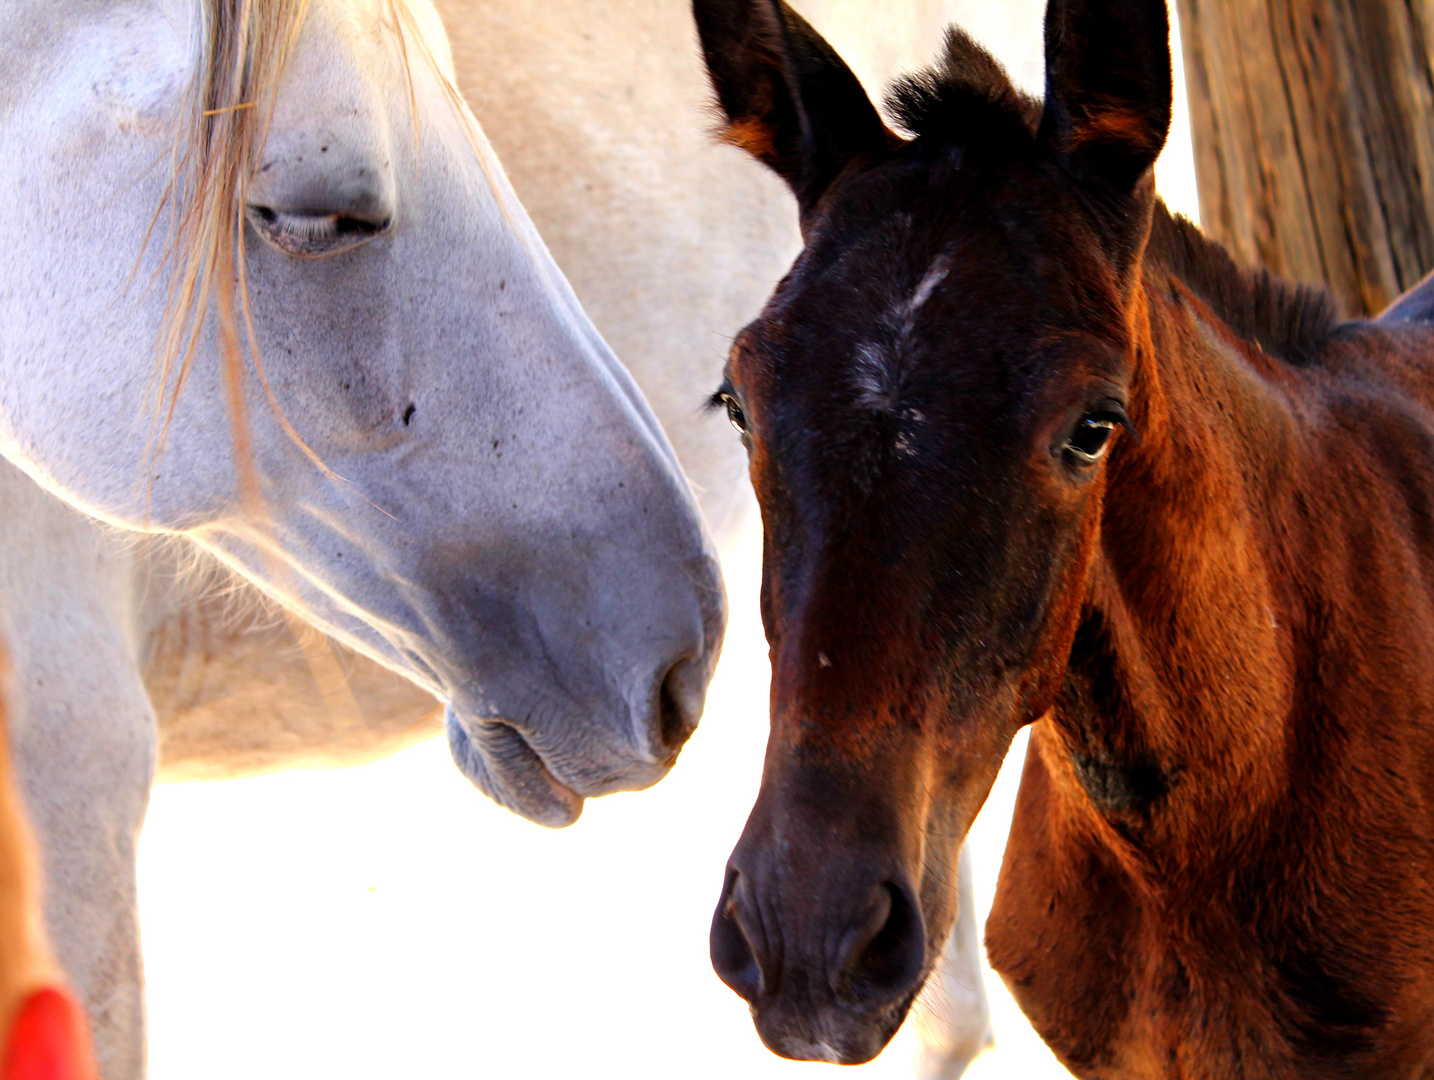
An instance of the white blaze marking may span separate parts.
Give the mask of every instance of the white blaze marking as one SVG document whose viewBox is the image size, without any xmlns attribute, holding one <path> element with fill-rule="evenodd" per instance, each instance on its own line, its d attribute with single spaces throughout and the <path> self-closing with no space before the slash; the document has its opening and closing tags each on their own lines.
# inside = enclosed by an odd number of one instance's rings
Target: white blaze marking
<svg viewBox="0 0 1434 1080">
<path fill-rule="evenodd" d="M 926 303 L 935 289 L 949 275 L 950 263 L 949 257 L 943 254 L 935 259 L 916 289 L 906 307 L 906 312 L 909 320 Z"/>
<path fill-rule="evenodd" d="M 885 350 L 873 343 L 865 342 L 857 346 L 853 357 L 854 379 L 858 393 L 858 403 L 866 407 L 884 411 L 890 409 L 894 404 L 892 397 L 892 376 L 890 360 Z"/>
<path fill-rule="evenodd" d="M 897 340 L 894 349 L 872 342 L 862 342 L 855 347 L 852 360 L 854 379 L 858 393 L 858 404 L 882 411 L 895 410 L 899 404 L 900 386 L 899 364 L 908 341 L 914 331 L 917 315 L 949 273 L 952 261 L 948 255 L 943 253 L 935 258 L 910 296 L 892 308 L 887 324 L 897 330 Z M 910 454 L 909 441 L 903 440 L 897 449 Z M 919 422 L 923 418 L 918 415 L 911 417 Z"/>
</svg>

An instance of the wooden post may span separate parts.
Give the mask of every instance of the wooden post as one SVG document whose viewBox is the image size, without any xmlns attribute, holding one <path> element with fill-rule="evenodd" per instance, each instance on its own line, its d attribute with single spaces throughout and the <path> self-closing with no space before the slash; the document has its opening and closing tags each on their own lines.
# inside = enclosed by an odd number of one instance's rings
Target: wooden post
<svg viewBox="0 0 1434 1080">
<path fill-rule="evenodd" d="M 1329 284 L 1350 315 L 1374 314 L 1434 267 L 1434 76 L 1429 49 L 1434 43 L 1434 0 L 1178 0 L 1203 226 L 1247 263 L 1261 263 L 1283 276 Z"/>
</svg>

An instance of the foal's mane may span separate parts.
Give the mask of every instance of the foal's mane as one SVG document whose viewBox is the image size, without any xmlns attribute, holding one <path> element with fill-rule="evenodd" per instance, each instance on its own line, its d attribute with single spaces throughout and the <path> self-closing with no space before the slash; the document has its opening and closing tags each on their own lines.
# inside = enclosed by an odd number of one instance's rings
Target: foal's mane
<svg viewBox="0 0 1434 1080">
<path fill-rule="evenodd" d="M 1263 350 L 1296 365 L 1313 363 L 1323 344 L 1342 320 L 1335 297 L 1326 287 L 1285 281 L 1262 268 L 1240 267 L 1224 247 L 1201 232 L 1197 226 L 1185 218 L 1171 214 L 1162 202 L 1157 202 L 1147 256 L 1166 268 L 1205 302 L 1237 334 L 1260 345 Z"/>
<path fill-rule="evenodd" d="M 1267 352 L 1299 366 L 1312 362 L 1341 319 L 1336 301 L 1327 287 L 1287 282 L 1264 270 L 1239 266 L 1226 249 L 1185 218 L 1171 214 L 1158 198 L 1146 257 L 1173 273 L 1237 334 L 1260 345 Z M 1036 150 L 1042 114 L 1042 101 L 1015 88 L 1003 66 L 966 32 L 953 26 L 947 32 L 944 55 L 934 68 L 898 80 L 887 97 L 887 109 L 897 124 L 926 146 L 960 147 L 964 158 L 989 161 L 1025 157 Z"/>
</svg>

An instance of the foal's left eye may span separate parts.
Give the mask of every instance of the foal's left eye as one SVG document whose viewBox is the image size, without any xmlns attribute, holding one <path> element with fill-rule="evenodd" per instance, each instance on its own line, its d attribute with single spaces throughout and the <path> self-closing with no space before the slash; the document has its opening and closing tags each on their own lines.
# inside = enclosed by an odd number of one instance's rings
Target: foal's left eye
<svg viewBox="0 0 1434 1080">
<path fill-rule="evenodd" d="M 721 392 L 717 396 L 719 402 L 726 408 L 729 420 L 738 433 L 744 436 L 748 433 L 747 423 L 743 410 L 735 397 L 731 393 Z"/>
<path fill-rule="evenodd" d="M 1083 418 L 1077 425 L 1069 440 L 1065 445 L 1065 449 L 1077 464 L 1090 465 L 1099 461 L 1104 455 L 1108 447 L 1111 434 L 1118 424 L 1117 420 L 1108 416 L 1094 415 Z"/>
</svg>

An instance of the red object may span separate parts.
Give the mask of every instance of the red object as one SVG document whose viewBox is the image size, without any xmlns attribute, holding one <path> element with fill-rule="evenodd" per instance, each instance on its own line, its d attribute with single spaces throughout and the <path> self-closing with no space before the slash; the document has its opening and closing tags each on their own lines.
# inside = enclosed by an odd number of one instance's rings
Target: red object
<svg viewBox="0 0 1434 1080">
<path fill-rule="evenodd" d="M 87 1024 L 82 1011 L 69 994 L 52 986 L 31 994 L 22 1004 L 10 1033 L 0 1074 L 0 1080 L 96 1080 Z"/>
</svg>

